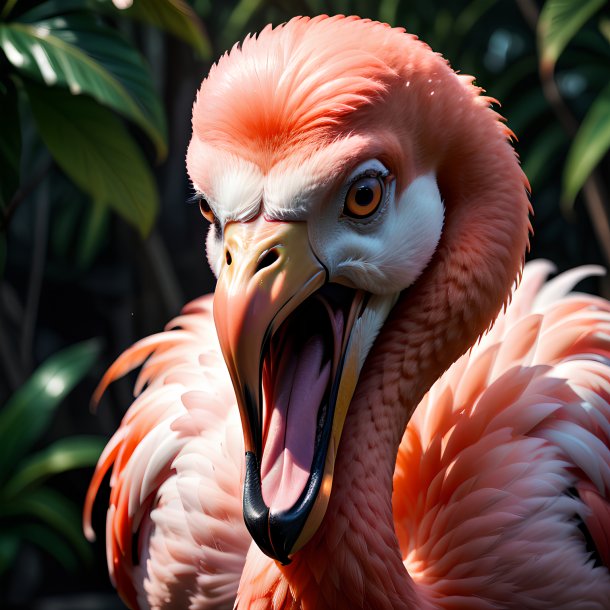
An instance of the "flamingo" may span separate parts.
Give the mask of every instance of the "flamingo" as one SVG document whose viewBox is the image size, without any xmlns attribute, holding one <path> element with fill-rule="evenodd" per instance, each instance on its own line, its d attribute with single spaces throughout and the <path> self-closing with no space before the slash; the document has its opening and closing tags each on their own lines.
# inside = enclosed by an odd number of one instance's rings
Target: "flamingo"
<svg viewBox="0 0 610 610">
<path fill-rule="evenodd" d="M 601 298 L 570 292 L 579 280 L 602 271 L 596 267 L 577 268 L 546 282 L 554 267 L 548 262 L 523 263 L 530 235 L 528 185 L 509 140 L 512 135 L 471 77 L 456 74 L 442 57 L 401 29 L 355 17 L 297 18 L 247 38 L 219 60 L 202 84 L 194 105 L 187 165 L 204 216 L 210 221 L 206 255 L 218 279 L 216 293 L 191 302 L 163 333 L 141 340 L 118 358 L 101 381 L 95 400 L 112 380 L 141 365 L 134 402 L 100 458 L 85 502 L 85 532 L 92 539 L 91 506 L 107 472 L 111 471 L 106 537 L 109 572 L 120 594 L 132 608 L 375 609 L 610 608 L 610 304 Z"/>
</svg>

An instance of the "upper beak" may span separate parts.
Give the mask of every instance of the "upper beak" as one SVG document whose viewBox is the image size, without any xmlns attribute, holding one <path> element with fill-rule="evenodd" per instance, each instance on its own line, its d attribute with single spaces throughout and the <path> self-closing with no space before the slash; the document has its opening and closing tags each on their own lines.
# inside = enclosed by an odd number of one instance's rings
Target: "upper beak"
<svg viewBox="0 0 610 610">
<path fill-rule="evenodd" d="M 245 434 L 245 449 L 261 456 L 261 416 L 262 398 L 260 394 L 261 361 L 266 342 L 288 315 L 309 296 L 324 284 L 326 277 L 325 269 L 312 252 L 308 240 L 306 223 L 271 222 L 260 218 L 252 223 L 230 223 L 225 230 L 225 263 L 217 284 L 214 300 L 214 317 L 221 348 L 235 388 Z"/>
</svg>

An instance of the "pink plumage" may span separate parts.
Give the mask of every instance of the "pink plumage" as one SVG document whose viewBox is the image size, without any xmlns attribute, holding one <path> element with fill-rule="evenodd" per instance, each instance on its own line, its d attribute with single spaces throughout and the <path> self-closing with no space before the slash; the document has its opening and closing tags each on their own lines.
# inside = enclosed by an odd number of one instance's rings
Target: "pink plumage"
<svg viewBox="0 0 610 610">
<path fill-rule="evenodd" d="M 508 133 L 467 78 L 455 76 L 444 61 L 416 39 L 384 25 L 354 19 L 298 19 L 249 39 L 220 60 L 198 94 L 188 161 L 191 178 L 209 199 L 217 225 L 208 238 L 208 256 L 221 258 L 217 312 L 209 295 L 194 302 L 164 332 L 137 343 L 119 358 L 103 379 L 97 398 L 110 381 L 141 365 L 135 401 L 101 457 L 86 501 L 85 530 L 91 536 L 90 509 L 105 473 L 112 469 L 106 536 L 110 574 L 121 595 L 134 608 L 440 608 L 609 608 L 610 592 L 610 304 L 603 299 L 570 291 L 583 277 L 602 272 L 594 266 L 575 269 L 544 283 L 553 266 L 545 262 L 529 263 L 509 301 L 511 283 L 519 273 L 529 227 L 524 178 L 506 140 Z M 388 166 L 386 199 L 417 184 L 416 193 L 395 200 L 398 208 L 425 200 L 423 211 L 408 222 L 435 222 L 428 173 L 432 171 L 443 197 L 444 217 L 440 240 L 414 280 L 409 279 L 368 354 L 374 336 L 362 340 L 365 365 L 349 361 L 350 349 L 379 302 L 373 290 L 364 298 L 355 278 L 332 270 L 338 255 L 309 229 L 313 265 L 323 264 L 327 280 L 348 286 L 331 295 L 318 283 L 304 295 L 299 284 L 284 302 L 291 271 L 299 261 L 284 254 L 284 241 L 263 243 L 250 263 L 245 254 L 259 245 L 243 231 L 257 230 L 262 243 L 280 229 L 287 244 L 294 224 L 309 226 L 318 221 L 300 200 L 291 209 L 297 223 L 270 221 L 280 208 L 264 206 L 300 185 L 299 175 L 278 183 L 274 171 L 294 165 L 312 178 L 301 198 L 320 188 L 327 210 L 348 173 L 358 163 L 370 158 L 367 180 L 375 175 L 370 167 Z M 302 520 L 298 543 L 290 542 L 289 562 L 271 533 L 243 520 L 252 491 L 252 457 L 265 450 L 265 437 L 280 441 L 290 423 L 271 424 L 274 405 L 262 402 L 262 442 L 253 432 L 257 414 L 244 366 L 259 359 L 275 375 L 275 351 L 299 373 L 299 359 L 281 349 L 284 335 L 324 318 L 320 303 L 342 322 L 328 364 L 339 383 L 354 378 L 344 423 L 333 429 L 319 494 L 327 502 L 308 508 L 317 520 Z M 273 315 L 263 337 L 281 338 L 243 362 L 237 350 L 257 342 L 257 322 L 271 306 Z M 226 203 L 241 184 L 254 196 L 246 213 Z M 359 236 L 369 228 L 339 214 L 334 235 L 354 225 Z M 304 306 L 284 314 L 286 322 L 275 322 L 276 311 L 299 299 Z M 413 95 L 397 115 L 390 107 L 408 89 Z M 314 461 L 327 412 L 315 411 L 318 424 Z M 283 486 L 289 488 L 298 477 L 275 473 Z M 289 513 L 297 495 L 293 487 L 284 502 Z M 357 255 L 358 235 L 350 240 L 350 257 Z M 381 225 L 388 203 L 373 218 Z M 440 116 L 448 123 L 434 135 Z M 317 466 L 307 465 L 310 482 Z"/>
</svg>

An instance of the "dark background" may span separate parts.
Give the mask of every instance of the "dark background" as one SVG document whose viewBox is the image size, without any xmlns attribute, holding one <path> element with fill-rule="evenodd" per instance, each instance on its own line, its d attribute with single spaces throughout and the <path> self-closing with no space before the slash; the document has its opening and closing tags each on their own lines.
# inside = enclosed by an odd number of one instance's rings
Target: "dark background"
<svg viewBox="0 0 610 610">
<path fill-rule="evenodd" d="M 456 70 L 477 76 L 477 83 L 502 102 L 501 112 L 517 135 L 516 147 L 532 185 L 534 235 L 529 258 L 549 258 L 562 270 L 588 262 L 609 266 L 608 193 L 610 170 L 607 153 L 574 202 L 566 202 L 561 190 L 568 148 L 588 112 L 610 79 L 609 20 L 607 2 L 591 14 L 570 41 L 550 75 L 541 70 L 536 28 L 543 1 L 507 1 L 309 1 L 293 2 L 253 0 L 218 2 L 200 0 L 191 3 L 204 50 L 146 21 L 95 2 L 82 2 L 80 7 L 114 29 L 146 58 L 168 125 L 168 155 L 160 163 L 147 136 L 134 123 L 124 122 L 153 174 L 161 205 L 148 235 L 109 208 L 91 231 L 91 199 L 67 177 L 41 140 L 24 98 L 19 98 L 22 139 L 20 189 L 4 203 L 14 204 L 0 234 L 6 241 L 6 263 L 0 277 L 0 406 L 28 381 L 37 367 L 51 356 L 80 341 L 99 337 L 101 349 L 77 387 L 62 400 L 47 428 L 30 449 L 32 453 L 68 436 L 86 434 L 110 437 L 131 401 L 132 376 L 111 386 L 95 415 L 88 408 L 97 381 L 114 358 L 137 339 L 157 331 L 191 299 L 215 287 L 205 258 L 204 243 L 207 228 L 196 205 L 186 203 L 192 194 L 183 163 L 190 134 L 191 107 L 198 87 L 212 62 L 236 41 L 270 22 L 278 24 L 297 14 L 354 13 L 405 27 L 445 55 Z M 0 576 L 0 606 L 30 608 L 121 608 L 108 581 L 102 540 L 94 545 L 91 557 L 78 557 L 71 571 L 33 541 L 24 539 L 7 569 Z M 81 468 L 52 476 L 46 484 L 81 506 L 92 469 Z M 29 526 L 36 518 L 0 515 L 0 538 L 16 524 Z M 583 289 L 610 296 L 609 280 L 594 278 Z M 95 515 L 96 530 L 103 539 L 105 500 L 100 496 Z M 16 16 L 41 2 L 17 2 L 12 14 Z M 0 49 L 0 76 L 13 69 Z M 168 0 L 164 3 L 180 8 L 181 3 Z"/>
</svg>

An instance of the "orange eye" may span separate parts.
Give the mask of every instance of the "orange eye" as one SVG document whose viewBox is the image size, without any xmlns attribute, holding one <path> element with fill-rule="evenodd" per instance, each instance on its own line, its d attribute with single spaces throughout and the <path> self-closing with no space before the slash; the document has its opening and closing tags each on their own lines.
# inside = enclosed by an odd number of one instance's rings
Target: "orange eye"
<svg viewBox="0 0 610 610">
<path fill-rule="evenodd" d="M 214 223 L 215 219 L 214 213 L 212 211 L 208 202 L 204 197 L 200 197 L 198 201 L 199 201 L 199 206 L 201 214 L 211 223 Z"/>
<path fill-rule="evenodd" d="M 365 218 L 373 214 L 378 208 L 383 198 L 383 184 L 380 177 L 372 176 L 368 176 L 356 180 L 350 187 L 347 193 L 343 210 L 345 215 L 355 218 Z"/>
</svg>

